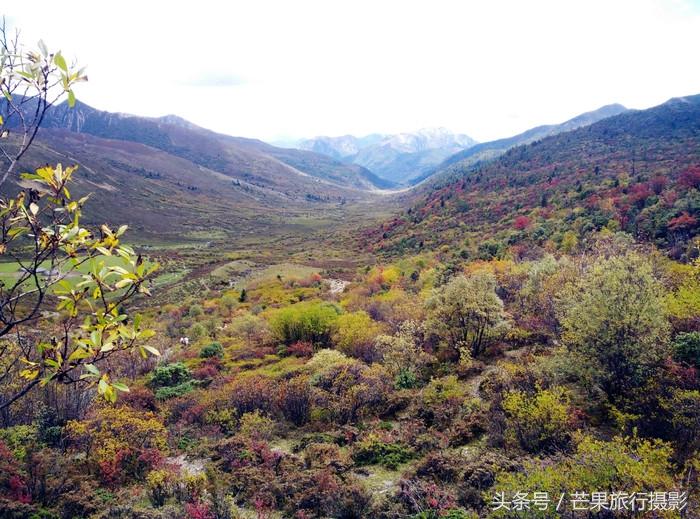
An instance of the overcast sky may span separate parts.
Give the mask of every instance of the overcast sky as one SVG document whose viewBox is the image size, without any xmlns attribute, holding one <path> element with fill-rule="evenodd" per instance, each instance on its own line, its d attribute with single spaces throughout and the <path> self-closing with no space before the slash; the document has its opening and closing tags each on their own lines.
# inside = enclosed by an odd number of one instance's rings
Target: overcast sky
<svg viewBox="0 0 700 519">
<path fill-rule="evenodd" d="M 635 108 L 651 107 L 675 96 L 700 93 L 700 0 L 466 1 L 318 0 L 185 1 L 121 0 L 117 2 L 79 1 L 64 2 L 23 0 L 3 6 L 11 24 L 21 29 L 25 40 L 33 45 L 38 38 L 88 67 L 89 81 L 77 90 L 78 98 L 97 108 L 153 116 L 175 113 L 202 126 L 229 134 L 273 140 L 285 137 L 399 132 L 440 125 L 483 141 L 511 135 L 536 125 L 557 122 L 614 101 Z"/>
</svg>

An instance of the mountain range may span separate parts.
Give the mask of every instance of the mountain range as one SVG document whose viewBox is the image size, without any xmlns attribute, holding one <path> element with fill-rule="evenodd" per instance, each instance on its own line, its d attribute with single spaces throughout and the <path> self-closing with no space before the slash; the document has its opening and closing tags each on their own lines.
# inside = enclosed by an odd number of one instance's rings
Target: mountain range
<svg viewBox="0 0 700 519">
<path fill-rule="evenodd" d="M 320 153 L 344 162 L 363 166 L 385 180 L 403 186 L 417 184 L 456 163 L 471 164 L 497 157 L 513 147 L 529 143 L 541 138 L 572 130 L 624 112 L 626 108 L 619 104 L 611 104 L 575 117 L 560 124 L 544 125 L 533 128 L 515 136 L 479 144 L 467 135 L 453 133 L 444 128 L 426 128 L 416 132 L 391 135 L 373 134 L 360 138 L 349 135 L 338 137 L 318 137 L 299 142 L 297 147 Z"/>
<path fill-rule="evenodd" d="M 376 134 L 360 137 L 349 135 L 337 137 L 318 137 L 299 142 L 299 148 L 325 154 L 343 162 L 363 166 L 385 180 L 401 185 L 406 185 L 416 178 L 423 175 L 452 154 L 477 143 L 470 137 L 463 134 L 455 134 L 444 128 L 425 128 L 414 132 L 389 135 Z"/>
<path fill-rule="evenodd" d="M 30 170 L 43 163 L 76 163 L 81 166 L 73 191 L 78 195 L 90 193 L 95 201 L 87 205 L 86 217 L 93 222 L 116 221 L 127 223 L 138 232 L 166 236 L 218 227 L 235 234 L 293 227 L 300 220 L 307 222 L 311 213 L 319 217 L 328 212 L 337 212 L 348 202 L 365 200 L 378 190 L 393 186 L 361 166 L 343 163 L 327 156 L 309 151 L 278 148 L 258 140 L 227 136 L 204 129 L 176 116 L 153 118 L 101 111 L 79 101 L 72 109 L 64 103 L 50 108 L 45 117 L 35 144 L 20 162 L 20 171 Z M 13 178 L 2 187 L 3 192 L 15 191 L 23 182 Z M 0 114 L 5 111 L 0 99 Z"/>
<path fill-rule="evenodd" d="M 437 239 L 450 242 L 456 229 L 501 216 L 495 233 L 507 230 L 510 217 L 536 205 L 539 196 L 560 203 L 571 194 L 559 192 L 563 187 L 576 189 L 582 198 L 603 188 L 586 175 L 597 169 L 616 175 L 631 172 L 635 179 L 643 172 L 672 176 L 693 163 L 698 144 L 692 125 L 697 122 L 697 97 L 686 97 L 646 111 L 630 111 L 619 105 L 610 105 L 557 125 L 541 126 L 510 138 L 480 144 L 441 129 L 389 136 L 371 135 L 360 139 L 350 136 L 306 141 L 304 150 L 276 147 L 254 139 L 226 136 L 197 126 L 175 115 L 151 118 L 101 111 L 79 102 L 72 109 L 64 104 L 50 108 L 36 144 L 20 163 L 24 171 L 43 163 L 77 163 L 82 166 L 75 188 L 76 194 L 90 193 L 96 201 L 85 215 L 94 221 L 120 221 L 145 234 L 166 235 L 218 227 L 236 235 L 304 225 L 330 218 L 343 222 L 352 206 L 362 212 L 379 207 L 410 207 L 411 213 L 400 217 L 376 236 L 369 231 L 373 247 L 389 250 Z M 394 184 L 369 169 L 348 159 L 394 169 L 383 172 L 406 184 L 406 168 L 417 161 L 432 164 L 451 146 L 470 146 L 430 167 L 429 181 L 387 197 Z M 665 213 L 669 220 L 683 213 L 696 214 L 697 208 L 687 207 Z M 23 185 L 15 179 L 3 187 L 3 192 Z M 680 142 L 685 142 L 691 147 L 680 155 Z M 616 194 L 615 204 L 627 194 Z M 672 107 L 672 117 L 666 113 Z"/>
<path fill-rule="evenodd" d="M 398 254 L 443 246 L 457 249 L 463 257 L 487 259 L 500 256 L 506 249 L 536 254 L 539 249 L 553 250 L 588 238 L 592 233 L 624 231 L 642 241 L 652 241 L 676 258 L 693 258 L 691 239 L 697 231 L 700 220 L 700 200 L 697 195 L 700 184 L 700 95 L 672 99 L 661 105 L 645 110 L 623 110 L 617 105 L 608 109 L 622 112 L 594 123 L 511 148 L 497 158 L 473 162 L 468 149 L 459 160 L 450 161 L 428 181 L 401 195 L 401 205 L 407 208 L 403 213 L 365 232 L 364 244 L 371 249 Z"/>
</svg>

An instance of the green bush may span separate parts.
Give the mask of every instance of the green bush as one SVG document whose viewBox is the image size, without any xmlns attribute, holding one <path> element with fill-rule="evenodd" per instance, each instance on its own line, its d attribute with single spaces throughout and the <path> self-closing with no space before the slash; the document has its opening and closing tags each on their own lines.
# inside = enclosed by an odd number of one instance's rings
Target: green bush
<svg viewBox="0 0 700 519">
<path fill-rule="evenodd" d="M 152 388 L 169 387 L 176 386 L 191 379 L 191 374 L 188 368 L 181 362 L 178 362 L 156 367 L 153 371 L 150 378 L 149 384 Z"/>
<path fill-rule="evenodd" d="M 694 331 L 696 332 L 681 333 L 676 336 L 673 341 L 673 356 L 675 360 L 685 363 L 700 369 L 700 332 Z"/>
<path fill-rule="evenodd" d="M 410 370 L 402 369 L 395 378 L 395 387 L 398 389 L 409 389 L 417 387 L 418 383 L 417 376 Z"/>
<path fill-rule="evenodd" d="M 204 347 L 200 350 L 200 355 L 199 353 L 200 358 L 206 358 L 217 357 L 221 358 L 223 355 L 223 348 L 221 344 L 217 342 L 213 342 L 208 345 Z"/>
<path fill-rule="evenodd" d="M 188 314 L 191 317 L 197 317 L 202 315 L 203 313 L 203 309 L 201 305 L 197 304 L 193 304 L 189 309 Z"/>
<path fill-rule="evenodd" d="M 332 304 L 320 302 L 303 302 L 286 307 L 275 312 L 270 319 L 270 327 L 278 340 L 288 345 L 298 342 L 310 342 L 317 346 L 326 346 L 330 344 L 336 321 L 340 312 L 338 308 Z"/>
<path fill-rule="evenodd" d="M 159 388 L 155 392 L 155 396 L 157 400 L 166 400 L 182 396 L 194 390 L 197 386 L 197 381 L 190 380 L 174 386 L 168 386 Z"/>
<path fill-rule="evenodd" d="M 371 437 L 359 443 L 358 443 L 353 454 L 353 460 L 359 465 L 380 465 L 390 470 L 394 470 L 400 465 L 411 459 L 414 454 L 410 449 L 403 445 L 386 443 L 379 440 L 375 437 Z"/>
<path fill-rule="evenodd" d="M 536 452 L 544 449 L 559 448 L 565 446 L 570 438 L 569 399 L 566 391 L 558 386 L 547 390 L 538 389 L 534 395 L 529 395 L 522 391 L 508 391 L 503 400 L 503 407 L 506 413 L 508 425 L 507 433 L 511 440 L 518 443 L 522 448 L 530 452 Z"/>
<path fill-rule="evenodd" d="M 195 340 L 200 338 L 207 334 L 207 331 L 203 324 L 199 323 L 195 323 L 189 328 L 188 335 L 191 339 Z"/>
</svg>

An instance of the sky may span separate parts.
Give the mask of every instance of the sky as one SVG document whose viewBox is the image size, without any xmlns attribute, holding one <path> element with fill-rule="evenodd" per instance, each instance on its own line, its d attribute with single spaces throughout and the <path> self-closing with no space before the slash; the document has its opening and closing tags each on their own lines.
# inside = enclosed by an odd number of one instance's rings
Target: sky
<svg viewBox="0 0 700 519">
<path fill-rule="evenodd" d="M 441 127 L 467 134 L 482 142 L 512 135 L 539 124 L 557 123 L 606 104 L 621 103 L 630 108 L 648 108 L 676 96 L 700 93 L 700 0 L 512 0 L 423 0 L 317 0 L 186 1 L 124 0 L 117 2 L 24 0 L 3 6 L 10 26 L 21 29 L 23 42 L 34 47 L 39 38 L 87 68 L 89 82 L 76 89 L 77 98 L 99 109 L 149 116 L 176 114 L 206 128 L 228 134 L 272 141 L 313 136 L 405 132 L 425 127 Z"/>
</svg>

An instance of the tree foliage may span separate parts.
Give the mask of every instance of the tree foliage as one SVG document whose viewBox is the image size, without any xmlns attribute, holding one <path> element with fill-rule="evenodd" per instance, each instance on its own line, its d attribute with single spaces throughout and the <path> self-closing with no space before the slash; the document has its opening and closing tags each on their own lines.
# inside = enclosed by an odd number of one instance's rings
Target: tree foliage
<svg viewBox="0 0 700 519">
<path fill-rule="evenodd" d="M 477 271 L 468 277 L 461 275 L 456 277 L 440 288 L 436 289 L 427 303 L 430 315 L 429 325 L 434 329 L 453 351 L 459 354 L 463 348 L 467 348 L 472 357 L 479 356 L 495 333 L 506 326 L 506 316 L 503 303 L 496 293 L 497 283 L 495 276 L 488 271 Z"/>
<path fill-rule="evenodd" d="M 630 253 L 623 256 L 596 259 L 586 270 L 580 281 L 571 286 L 571 290 L 562 300 L 561 322 L 564 342 L 578 357 L 580 362 L 594 369 L 597 382 L 612 401 L 627 391 L 640 385 L 657 370 L 670 351 L 668 343 L 669 327 L 663 303 L 664 292 L 659 282 L 655 279 L 651 264 L 638 254 Z"/>
</svg>

